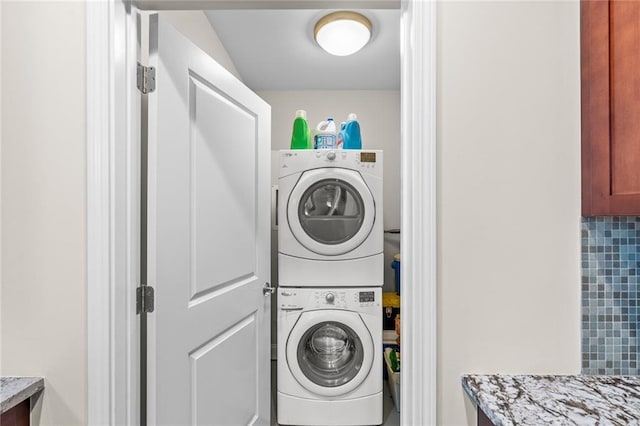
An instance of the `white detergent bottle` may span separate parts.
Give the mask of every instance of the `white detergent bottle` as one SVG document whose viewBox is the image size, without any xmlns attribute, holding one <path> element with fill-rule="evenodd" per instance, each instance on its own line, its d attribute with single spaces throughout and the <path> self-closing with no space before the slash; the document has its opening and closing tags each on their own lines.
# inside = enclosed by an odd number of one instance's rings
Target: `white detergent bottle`
<svg viewBox="0 0 640 426">
<path fill-rule="evenodd" d="M 333 118 L 329 117 L 326 121 L 322 121 L 318 124 L 314 138 L 314 149 L 335 149 L 337 140 L 336 130 L 336 126 Z"/>
<path fill-rule="evenodd" d="M 346 123 L 347 122 L 341 122 L 340 129 L 337 134 L 337 138 L 336 147 L 338 149 L 342 149 L 343 147 L 344 138 L 344 134 Z"/>
</svg>

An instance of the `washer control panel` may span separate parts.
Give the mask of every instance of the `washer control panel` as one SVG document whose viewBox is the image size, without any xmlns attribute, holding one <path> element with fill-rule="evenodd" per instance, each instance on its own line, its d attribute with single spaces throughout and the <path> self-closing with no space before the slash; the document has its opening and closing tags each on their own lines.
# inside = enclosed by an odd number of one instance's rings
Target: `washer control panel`
<svg viewBox="0 0 640 426">
<path fill-rule="evenodd" d="M 280 309 L 284 311 L 296 311 L 318 309 L 348 309 L 377 308 L 381 308 L 381 288 L 346 289 L 338 288 L 280 288 L 278 292 L 278 304 Z"/>
<path fill-rule="evenodd" d="M 336 308 L 347 309 L 347 292 L 334 289 L 330 290 L 315 290 L 313 294 L 312 306 L 319 308 L 335 307 Z"/>
</svg>

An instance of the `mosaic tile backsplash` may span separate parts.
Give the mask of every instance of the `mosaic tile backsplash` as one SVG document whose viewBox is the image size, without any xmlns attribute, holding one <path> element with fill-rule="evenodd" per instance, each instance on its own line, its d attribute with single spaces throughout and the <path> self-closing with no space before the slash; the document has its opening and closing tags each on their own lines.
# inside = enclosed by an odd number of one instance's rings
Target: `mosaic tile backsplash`
<svg viewBox="0 0 640 426">
<path fill-rule="evenodd" d="M 582 280 L 582 373 L 590 375 L 640 375 L 640 361 L 638 353 L 640 349 L 639 330 L 640 292 L 638 275 L 640 274 L 640 217 L 597 217 L 593 218 L 582 218 L 581 242 Z"/>
</svg>

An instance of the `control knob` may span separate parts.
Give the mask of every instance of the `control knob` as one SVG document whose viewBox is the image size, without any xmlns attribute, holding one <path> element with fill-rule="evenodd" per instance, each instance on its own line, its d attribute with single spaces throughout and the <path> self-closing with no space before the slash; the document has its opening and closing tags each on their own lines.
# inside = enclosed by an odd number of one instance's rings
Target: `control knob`
<svg viewBox="0 0 640 426">
<path fill-rule="evenodd" d="M 332 304 L 334 303 L 335 299 L 335 295 L 332 293 L 328 293 L 325 295 L 325 299 L 327 303 Z"/>
<path fill-rule="evenodd" d="M 333 151 L 329 151 L 326 156 L 327 159 L 332 161 L 336 159 L 336 153 Z"/>
</svg>

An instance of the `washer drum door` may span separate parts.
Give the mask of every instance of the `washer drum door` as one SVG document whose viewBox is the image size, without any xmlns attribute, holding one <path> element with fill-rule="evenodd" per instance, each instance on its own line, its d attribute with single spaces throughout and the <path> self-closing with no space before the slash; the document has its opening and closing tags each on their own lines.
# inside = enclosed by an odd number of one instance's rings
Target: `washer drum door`
<svg viewBox="0 0 640 426">
<path fill-rule="evenodd" d="M 315 169 L 303 173 L 291 192 L 287 207 L 287 218 L 289 226 L 296 240 L 307 249 L 317 254 L 330 256 L 345 254 L 355 249 L 363 243 L 369 235 L 375 222 L 375 202 L 370 190 L 359 173 L 348 169 L 334 168 L 330 169 Z"/>
<path fill-rule="evenodd" d="M 307 390 L 321 396 L 339 396 L 352 391 L 364 382 L 370 372 L 374 355 L 373 339 L 361 317 L 355 312 L 332 310 L 304 312 L 294 326 L 287 340 L 286 349 L 287 364 L 294 378 Z"/>
</svg>

